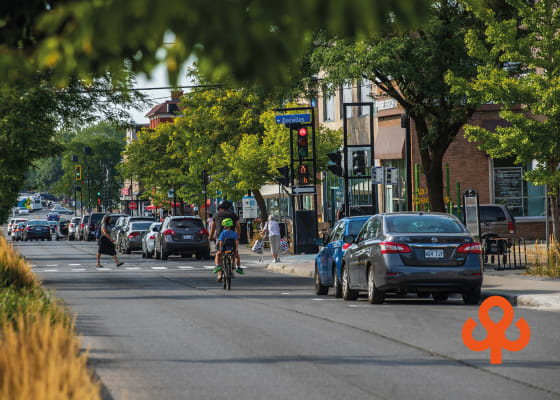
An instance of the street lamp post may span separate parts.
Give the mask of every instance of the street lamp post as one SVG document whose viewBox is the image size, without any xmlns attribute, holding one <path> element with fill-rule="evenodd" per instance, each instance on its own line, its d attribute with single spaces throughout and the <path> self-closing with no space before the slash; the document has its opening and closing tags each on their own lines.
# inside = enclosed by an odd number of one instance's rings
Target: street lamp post
<svg viewBox="0 0 560 400">
<path fill-rule="evenodd" d="M 87 156 L 92 154 L 92 151 L 90 147 L 86 146 L 83 150 L 84 150 L 86 165 L 86 178 L 87 182 L 88 198 L 88 212 L 91 212 L 90 191 L 89 166 Z"/>
<path fill-rule="evenodd" d="M 77 199 L 76 188 L 77 184 L 75 180 L 74 182 L 74 215 L 78 214 L 77 213 Z M 71 155 L 71 161 L 78 163 L 78 156 L 75 155 Z"/>
</svg>

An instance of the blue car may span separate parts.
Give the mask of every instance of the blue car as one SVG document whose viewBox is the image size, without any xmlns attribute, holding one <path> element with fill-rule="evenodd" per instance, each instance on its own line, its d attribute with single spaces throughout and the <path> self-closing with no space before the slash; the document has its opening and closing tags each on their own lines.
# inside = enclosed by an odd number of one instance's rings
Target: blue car
<svg viewBox="0 0 560 400">
<path fill-rule="evenodd" d="M 315 291 L 317 295 L 323 295 L 328 293 L 328 287 L 334 287 L 334 296 L 339 298 L 342 296 L 341 275 L 341 265 L 345 251 L 350 245 L 344 243 L 343 238 L 348 235 L 352 235 L 357 236 L 363 226 L 370 216 L 357 216 L 344 218 L 336 222 L 326 239 L 319 238 L 316 244 L 321 248 L 315 259 Z"/>
</svg>

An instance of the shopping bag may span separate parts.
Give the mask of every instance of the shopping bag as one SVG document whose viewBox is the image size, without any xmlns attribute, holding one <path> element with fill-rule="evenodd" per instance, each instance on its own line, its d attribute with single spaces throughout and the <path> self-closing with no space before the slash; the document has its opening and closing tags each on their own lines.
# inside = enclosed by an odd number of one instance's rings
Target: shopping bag
<svg viewBox="0 0 560 400">
<path fill-rule="evenodd" d="M 288 252 L 289 250 L 289 244 L 286 239 L 281 239 L 280 246 L 281 252 Z"/>
<path fill-rule="evenodd" d="M 257 253 L 262 251 L 263 247 L 263 241 L 261 240 L 257 240 L 254 244 L 252 248 L 252 251 Z"/>
</svg>

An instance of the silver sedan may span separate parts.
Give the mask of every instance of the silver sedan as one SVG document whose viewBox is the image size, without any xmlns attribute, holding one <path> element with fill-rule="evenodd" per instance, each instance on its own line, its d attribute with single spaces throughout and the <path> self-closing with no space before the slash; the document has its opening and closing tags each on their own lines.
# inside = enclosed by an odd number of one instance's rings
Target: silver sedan
<svg viewBox="0 0 560 400">
<path fill-rule="evenodd" d="M 154 254 L 155 244 L 156 235 L 158 235 L 161 224 L 160 222 L 156 222 L 151 224 L 147 233 L 143 236 L 142 241 L 142 258 L 152 258 Z"/>
</svg>

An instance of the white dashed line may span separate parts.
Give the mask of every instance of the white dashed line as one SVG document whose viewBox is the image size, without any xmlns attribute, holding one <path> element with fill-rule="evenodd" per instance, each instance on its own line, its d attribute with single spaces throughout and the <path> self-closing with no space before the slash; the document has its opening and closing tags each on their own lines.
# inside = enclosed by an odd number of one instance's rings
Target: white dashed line
<svg viewBox="0 0 560 400">
<path fill-rule="evenodd" d="M 60 270 L 56 269 L 46 269 L 42 272 L 57 272 Z"/>
<path fill-rule="evenodd" d="M 194 267 L 190 266 L 180 266 L 177 268 L 182 269 L 194 269 Z"/>
<path fill-rule="evenodd" d="M 161 267 L 162 266 L 158 267 L 151 267 L 151 269 L 158 270 L 165 270 L 169 269 L 166 267 Z"/>
<path fill-rule="evenodd" d="M 323 301 L 326 299 L 318 298 L 312 298 L 312 300 L 317 301 Z"/>
<path fill-rule="evenodd" d="M 46 265 L 46 267 L 57 267 L 60 265 L 56 264 L 49 264 L 51 265 Z"/>
<path fill-rule="evenodd" d="M 213 269 L 216 267 L 214 266 L 205 266 L 202 268 L 209 269 Z"/>
<path fill-rule="evenodd" d="M 138 267 L 127 267 L 124 269 L 129 270 L 139 270 L 142 268 Z"/>
<path fill-rule="evenodd" d="M 70 266 L 81 266 L 81 264 L 67 264 Z"/>
<path fill-rule="evenodd" d="M 284 295 L 289 295 L 292 293 L 286 292 L 284 292 L 280 294 Z"/>
<path fill-rule="evenodd" d="M 77 269 L 72 269 L 72 271 L 77 272 L 82 272 L 87 270 L 84 268 L 75 268 Z"/>
</svg>

